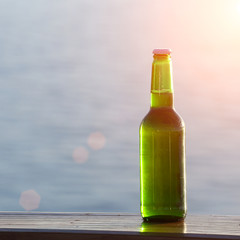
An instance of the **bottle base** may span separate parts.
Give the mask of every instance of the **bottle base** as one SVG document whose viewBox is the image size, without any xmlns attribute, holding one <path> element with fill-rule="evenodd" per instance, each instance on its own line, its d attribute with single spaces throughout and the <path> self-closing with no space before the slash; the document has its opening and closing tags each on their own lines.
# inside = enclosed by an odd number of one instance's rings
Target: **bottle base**
<svg viewBox="0 0 240 240">
<path fill-rule="evenodd" d="M 176 216 L 166 215 L 155 215 L 157 216 L 143 217 L 144 222 L 164 222 L 162 223 L 167 222 L 174 222 L 183 221 L 185 217 Z"/>
</svg>

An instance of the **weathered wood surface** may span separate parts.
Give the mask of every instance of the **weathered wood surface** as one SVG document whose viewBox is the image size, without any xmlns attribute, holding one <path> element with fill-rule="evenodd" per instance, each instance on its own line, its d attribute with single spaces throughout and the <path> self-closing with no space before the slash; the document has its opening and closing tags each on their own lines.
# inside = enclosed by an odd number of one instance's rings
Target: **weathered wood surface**
<svg viewBox="0 0 240 240">
<path fill-rule="evenodd" d="M 160 239 L 164 240 L 185 239 L 240 239 L 240 216 L 188 216 L 183 222 L 171 223 L 143 223 L 140 215 L 132 214 L 89 213 L 22 213 L 0 212 L 0 240 L 5 239 L 42 239 L 62 239 L 66 240 L 89 239 L 109 239 L 113 240 L 124 239 Z"/>
</svg>

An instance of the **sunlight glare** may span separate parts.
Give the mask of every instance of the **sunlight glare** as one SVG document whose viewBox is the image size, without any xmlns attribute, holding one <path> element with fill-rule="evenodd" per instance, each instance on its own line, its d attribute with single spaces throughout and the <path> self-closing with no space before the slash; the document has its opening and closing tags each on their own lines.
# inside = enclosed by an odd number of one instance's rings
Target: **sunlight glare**
<svg viewBox="0 0 240 240">
<path fill-rule="evenodd" d="M 240 15 L 240 2 L 239 0 L 237 7 L 237 11 Z"/>
</svg>

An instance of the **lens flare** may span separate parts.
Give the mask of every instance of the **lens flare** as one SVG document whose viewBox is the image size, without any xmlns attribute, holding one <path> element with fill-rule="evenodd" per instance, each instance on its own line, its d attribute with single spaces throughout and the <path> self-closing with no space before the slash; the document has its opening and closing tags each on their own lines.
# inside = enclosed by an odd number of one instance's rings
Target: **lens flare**
<svg viewBox="0 0 240 240">
<path fill-rule="evenodd" d="M 29 190 L 25 190 L 27 191 L 22 192 L 20 197 L 19 204 L 27 211 L 29 211 L 37 209 L 39 206 L 41 198 L 40 196 L 35 190 L 31 189 Z"/>
<path fill-rule="evenodd" d="M 90 134 L 87 141 L 89 146 L 94 150 L 98 150 L 103 148 L 105 146 L 106 140 L 105 136 L 100 132 L 94 132 Z"/>
<path fill-rule="evenodd" d="M 75 162 L 79 164 L 85 163 L 88 159 L 89 153 L 84 147 L 80 146 L 81 147 L 77 147 L 73 152 L 72 156 Z"/>
</svg>

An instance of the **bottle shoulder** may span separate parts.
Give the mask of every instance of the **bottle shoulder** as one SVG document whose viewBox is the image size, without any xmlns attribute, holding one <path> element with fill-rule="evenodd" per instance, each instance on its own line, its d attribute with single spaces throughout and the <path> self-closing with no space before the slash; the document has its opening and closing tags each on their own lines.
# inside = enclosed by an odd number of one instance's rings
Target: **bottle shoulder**
<svg viewBox="0 0 240 240">
<path fill-rule="evenodd" d="M 174 108 L 162 107 L 160 108 L 150 108 L 149 112 L 147 114 L 143 119 L 141 123 L 140 128 L 145 127 L 143 128 L 148 128 L 167 129 L 182 129 L 185 127 L 184 122 L 180 115 L 176 112 Z"/>
</svg>

